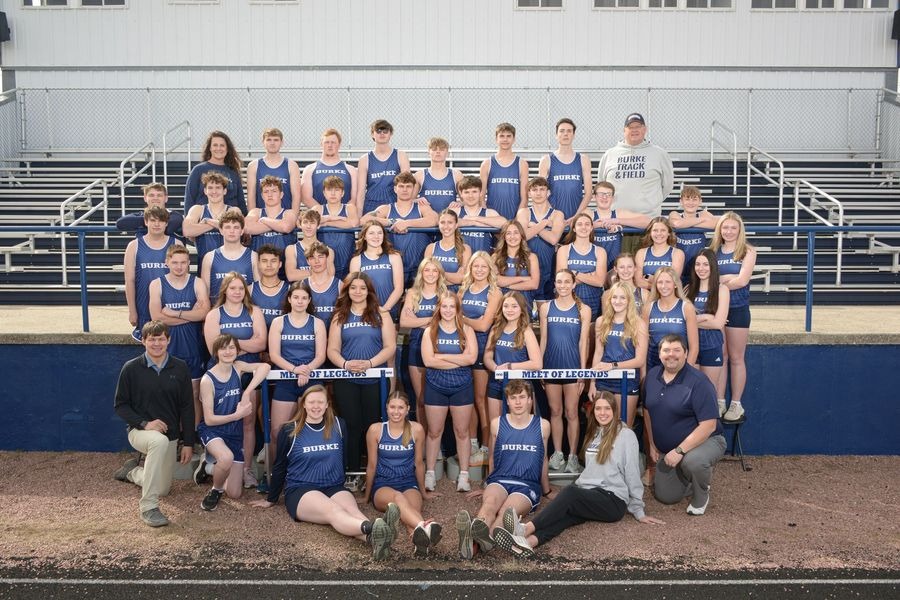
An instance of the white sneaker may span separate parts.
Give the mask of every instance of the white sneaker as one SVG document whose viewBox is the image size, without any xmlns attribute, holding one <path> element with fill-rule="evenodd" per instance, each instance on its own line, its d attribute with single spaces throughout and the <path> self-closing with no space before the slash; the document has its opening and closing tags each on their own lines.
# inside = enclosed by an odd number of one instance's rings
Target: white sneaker
<svg viewBox="0 0 900 600">
<path fill-rule="evenodd" d="M 689 503 L 686 510 L 687 514 L 694 516 L 700 516 L 704 515 L 709 503 L 710 495 L 708 488 L 706 501 L 702 507 L 694 507 L 692 503 Z"/>
<path fill-rule="evenodd" d="M 577 474 L 581 472 L 582 468 L 579 462 L 578 457 L 574 454 L 570 454 L 567 462 L 565 466 L 565 472 L 570 473 Z"/>
<path fill-rule="evenodd" d="M 458 478 L 457 485 L 457 492 L 467 492 L 471 491 L 471 487 L 469 479 L 469 473 L 466 471 L 460 471 Z"/>
<path fill-rule="evenodd" d="M 515 536 L 525 537 L 525 529 L 524 524 L 521 523 L 521 519 L 513 507 L 508 507 L 503 514 L 503 529 L 504 529 Z"/>
<path fill-rule="evenodd" d="M 559 471 L 563 470 L 566 464 L 565 458 L 564 454 L 560 451 L 555 451 L 551 456 L 549 460 L 549 466 L 548 464 L 550 470 Z"/>
<path fill-rule="evenodd" d="M 485 453 L 480 450 L 476 451 L 478 452 L 473 452 L 470 456 L 469 462 L 470 466 L 482 466 L 487 464 L 487 453 Z"/>
<path fill-rule="evenodd" d="M 518 557 L 525 558 L 531 558 L 535 555 L 534 551 L 531 547 L 526 538 L 520 536 L 516 536 L 504 529 L 497 528 L 494 533 L 494 541 L 497 546 Z"/>
<path fill-rule="evenodd" d="M 736 421 L 744 416 L 745 412 L 740 402 L 732 402 L 723 416 L 721 420 L 728 421 Z"/>
<path fill-rule="evenodd" d="M 717 405 L 719 413 L 719 417 L 721 418 L 726 412 L 726 400 L 724 399 L 717 399 Z"/>
<path fill-rule="evenodd" d="M 435 475 L 435 471 L 425 471 L 424 484 L 426 491 L 434 491 L 436 483 Z"/>
</svg>

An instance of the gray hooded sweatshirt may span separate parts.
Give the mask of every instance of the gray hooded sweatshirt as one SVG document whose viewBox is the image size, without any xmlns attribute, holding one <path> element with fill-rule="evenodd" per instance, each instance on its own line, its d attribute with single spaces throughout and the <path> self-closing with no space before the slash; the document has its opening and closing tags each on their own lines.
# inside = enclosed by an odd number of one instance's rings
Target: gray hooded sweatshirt
<svg viewBox="0 0 900 600">
<path fill-rule="evenodd" d="M 598 180 L 611 182 L 616 188 L 616 207 L 626 209 L 652 217 L 660 216 L 662 202 L 671 193 L 674 183 L 674 175 L 672 161 L 665 150 L 645 140 L 636 146 L 632 146 L 622 141 L 605 153 L 600 162 L 598 172 Z"/>
</svg>

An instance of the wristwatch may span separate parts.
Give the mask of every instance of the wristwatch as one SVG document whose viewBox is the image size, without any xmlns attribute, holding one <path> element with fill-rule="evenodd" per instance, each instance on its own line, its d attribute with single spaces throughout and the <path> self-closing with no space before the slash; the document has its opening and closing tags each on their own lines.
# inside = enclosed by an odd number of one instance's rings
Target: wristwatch
<svg viewBox="0 0 900 600">
<path fill-rule="evenodd" d="M 678 446 L 675 448 L 675 452 L 683 456 L 685 455 L 685 451 L 680 447 L 682 446 Z"/>
<path fill-rule="evenodd" d="M 612 364 L 614 368 L 618 369 L 619 367 L 619 363 L 615 361 Z"/>
</svg>

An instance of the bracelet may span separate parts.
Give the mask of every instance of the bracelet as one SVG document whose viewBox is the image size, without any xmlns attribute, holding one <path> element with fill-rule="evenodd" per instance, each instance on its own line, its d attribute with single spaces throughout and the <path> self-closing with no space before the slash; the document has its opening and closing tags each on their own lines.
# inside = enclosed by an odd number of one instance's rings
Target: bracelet
<svg viewBox="0 0 900 600">
<path fill-rule="evenodd" d="M 346 365 L 347 361 L 346 359 L 343 363 L 342 369 L 345 370 L 346 370 Z"/>
<path fill-rule="evenodd" d="M 370 369 L 373 368 L 373 364 L 371 360 L 368 360 L 369 364 L 369 367 Z"/>
<path fill-rule="evenodd" d="M 182 312 L 184 311 L 180 310 L 179 309 L 178 318 L 181 319 L 182 319 Z"/>
</svg>

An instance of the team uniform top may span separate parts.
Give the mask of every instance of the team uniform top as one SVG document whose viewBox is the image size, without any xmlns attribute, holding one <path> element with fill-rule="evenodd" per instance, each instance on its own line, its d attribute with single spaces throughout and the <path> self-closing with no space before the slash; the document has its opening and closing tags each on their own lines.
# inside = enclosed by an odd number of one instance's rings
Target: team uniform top
<svg viewBox="0 0 900 600">
<path fill-rule="evenodd" d="M 624 335 L 624 322 L 622 323 L 613 323 L 606 340 L 601 361 L 609 363 L 620 363 L 635 358 L 636 352 L 633 339 L 625 340 Z M 595 387 L 599 390 L 607 390 L 616 393 L 621 393 L 621 382 L 616 380 L 595 379 Z M 629 379 L 629 393 L 637 393 L 639 380 Z"/>
<path fill-rule="evenodd" d="M 596 246 L 591 245 L 587 254 L 580 254 L 573 244 L 569 246 L 567 264 L 567 268 L 576 273 L 592 274 L 596 272 L 597 267 Z M 574 289 L 574 294 L 591 309 L 591 319 L 594 320 L 599 315 L 600 309 L 600 301 L 603 291 L 603 286 L 595 286 L 585 283 L 577 283 Z"/>
<path fill-rule="evenodd" d="M 327 202 L 324 195 L 324 180 L 330 176 L 336 176 L 343 180 L 344 184 L 344 194 L 341 200 L 342 204 L 353 201 L 349 196 L 352 189 L 352 178 L 349 170 L 343 160 L 333 165 L 328 165 L 320 161 L 316 161 L 312 174 L 312 196 L 315 201 L 324 206 Z"/>
<path fill-rule="evenodd" d="M 677 242 L 676 247 L 682 250 L 684 254 L 684 267 L 681 281 L 685 282 L 690 280 L 690 275 L 693 265 L 695 259 L 706 246 L 706 235 L 702 232 L 693 233 L 687 232 L 677 232 L 676 235 Z"/>
<path fill-rule="evenodd" d="M 662 256 L 653 255 L 652 247 L 647 247 L 644 259 L 642 271 L 645 278 L 652 277 L 659 268 L 666 266 L 671 267 L 673 264 L 673 256 L 674 248 L 668 245 L 667 249 Z"/>
<path fill-rule="evenodd" d="M 487 484 L 496 483 L 505 486 L 525 486 L 529 488 L 529 498 L 533 505 L 539 503 L 540 497 L 541 477 L 545 452 L 542 434 L 541 419 L 535 415 L 531 415 L 531 419 L 522 430 L 511 425 L 508 414 L 500 417 L 497 437 L 494 444 L 493 459 L 494 468 L 487 480 Z"/>
<path fill-rule="evenodd" d="M 699 340 L 699 346 L 701 351 L 711 349 L 722 348 L 724 341 L 724 337 L 722 331 L 717 329 L 710 329 L 698 328 Z M 694 300 L 693 304 L 698 315 L 705 313 L 708 300 L 708 292 L 698 291 Z"/>
<path fill-rule="evenodd" d="M 720 275 L 739 275 L 742 265 L 742 260 L 738 261 L 734 259 L 734 253 L 726 253 L 720 248 L 716 253 L 716 257 Z M 730 296 L 730 308 L 740 308 L 749 306 L 750 290 L 749 283 L 743 287 L 731 291 Z"/>
<path fill-rule="evenodd" d="M 472 380 L 472 369 L 468 366 L 447 369 L 431 368 L 426 369 L 426 381 L 431 387 L 447 394 L 451 394 L 471 386 Z M 463 333 L 459 331 L 447 332 L 439 326 L 437 332 L 437 354 L 462 354 L 463 350 L 461 346 L 460 335 Z"/>
<path fill-rule="evenodd" d="M 683 312 L 683 301 L 679 298 L 673 308 L 666 312 L 661 310 L 657 301 L 651 304 L 648 327 L 649 331 L 648 368 L 660 364 L 658 349 L 662 338 L 669 334 L 678 334 L 687 342 L 687 329 L 686 322 Z"/>
<path fill-rule="evenodd" d="M 552 298 L 552 290 L 546 289 L 554 273 L 555 250 L 555 246 L 547 242 L 538 235 L 527 241 L 528 246 L 532 252 L 536 254 L 538 260 L 540 275 L 540 284 L 535 296 L 539 299 L 547 299 Z M 541 219 L 549 217 L 554 209 L 551 206 L 544 215 L 538 218 L 533 207 L 529 208 L 529 224 L 538 223 Z M 550 230 L 553 226 L 547 226 L 544 230 Z"/>
<path fill-rule="evenodd" d="M 377 259 L 370 259 L 364 251 L 360 255 L 360 272 L 365 273 L 371 278 L 380 305 L 383 306 L 394 291 L 393 268 L 390 262 L 389 254 L 385 253 L 380 254 Z M 392 310 L 392 315 L 396 311 Z"/>
<path fill-rule="evenodd" d="M 460 232 L 465 243 L 469 245 L 473 254 L 478 251 L 484 251 L 491 255 L 493 248 L 494 234 L 488 231 L 467 231 L 464 227 Z M 460 219 L 467 217 L 465 216 L 485 217 L 488 210 L 484 207 L 478 208 L 476 215 L 469 215 L 468 211 L 466 207 L 461 207 L 459 215 Z"/>
<path fill-rule="evenodd" d="M 136 328 L 140 330 L 144 324 L 151 320 L 149 309 L 149 286 L 152 281 L 163 276 L 169 272 L 166 262 L 166 255 L 168 248 L 176 243 L 176 237 L 168 236 L 161 248 L 157 249 L 149 246 L 143 237 L 137 238 L 137 245 L 134 258 L 135 262 L 134 269 L 134 285 L 136 309 L 138 317 Z"/>
<path fill-rule="evenodd" d="M 192 379 L 198 379 L 204 374 L 204 359 L 201 355 L 204 347 L 202 323 L 197 321 L 193 321 L 169 326 L 170 340 L 168 348 L 169 353 L 183 360 L 188 365 Z M 162 306 L 174 311 L 187 311 L 192 310 L 197 301 L 195 289 L 195 275 L 189 274 L 187 282 L 183 288 L 179 289 L 171 285 L 164 276 L 160 277 L 161 287 L 161 302 Z"/>
<path fill-rule="evenodd" d="M 249 340 L 253 335 L 253 324 L 252 317 L 249 311 L 242 305 L 240 313 L 235 316 L 230 315 L 226 310 L 224 304 L 218 308 L 219 312 L 219 325 L 220 333 L 227 333 L 232 335 L 240 341 Z M 259 358 L 259 354 L 242 352 L 238 358 L 243 361 L 248 362 L 258 362 Z M 209 362 L 214 364 L 216 358 L 212 357 Z"/>
<path fill-rule="evenodd" d="M 229 378 L 224 381 L 219 381 L 211 371 L 207 371 L 203 376 L 209 379 L 213 386 L 213 413 L 218 416 L 230 415 L 234 413 L 241 399 L 242 391 L 240 375 L 236 369 L 232 368 Z M 218 425 L 207 425 L 202 419 L 198 427 L 201 439 L 206 444 L 217 436 L 224 439 L 243 440 L 243 428 L 242 419 L 229 422 Z"/>
<path fill-rule="evenodd" d="M 289 313 L 283 316 L 281 338 L 281 355 L 285 360 L 293 365 L 307 365 L 315 358 L 316 350 L 315 317 L 308 315 L 304 324 L 300 325 L 295 325 Z"/>
<path fill-rule="evenodd" d="M 473 292 L 471 287 L 466 290 L 461 299 L 461 306 L 463 315 L 470 319 L 480 319 L 485 313 L 487 309 L 490 286 L 486 285 L 480 292 Z M 481 364 L 489 332 L 475 331 L 478 348 L 478 357 L 475 365 Z"/>
<path fill-rule="evenodd" d="M 506 261 L 507 267 L 505 271 L 501 274 L 507 276 L 522 276 L 531 275 L 526 268 L 520 271 L 517 267 L 518 258 L 507 257 Z M 528 313 L 531 314 L 532 309 L 532 305 L 536 292 L 540 290 L 540 288 L 537 290 L 518 290 L 525 298 Z M 501 288 L 504 293 L 510 291 L 510 288 Z"/>
<path fill-rule="evenodd" d="M 559 308 L 556 300 L 552 300 L 549 304 L 547 315 L 547 339 L 543 361 L 545 369 L 574 369 L 581 368 L 580 348 L 581 320 L 579 314 L 578 304 L 574 303 L 570 308 L 564 310 Z"/>
<path fill-rule="evenodd" d="M 433 247 L 432 258 L 441 264 L 444 269 L 445 273 L 458 273 L 462 265 L 460 265 L 460 258 L 456 253 L 455 245 L 451 245 L 450 249 L 445 250 L 442 245 L 442 241 L 438 240 Z M 454 284 L 448 284 L 448 289 L 454 292 L 458 291 L 459 286 Z"/>
<path fill-rule="evenodd" d="M 409 489 L 417 486 L 416 477 L 415 452 L 415 441 L 411 435 L 408 445 L 402 445 L 402 432 L 399 437 L 395 438 L 390 435 L 388 422 L 383 422 L 381 435 L 378 442 L 377 463 L 374 479 L 373 489 L 384 487 L 390 487 L 396 489 Z"/>
<path fill-rule="evenodd" d="M 507 220 L 514 219 L 521 202 L 519 168 L 520 157 L 516 156 L 509 166 L 501 166 L 495 156 L 491 156 L 486 186 L 486 206 L 495 210 Z"/>
<path fill-rule="evenodd" d="M 312 294 L 312 300 L 317 318 L 323 321 L 327 331 L 330 326 L 338 294 L 339 281 L 337 277 L 332 277 L 330 283 L 324 290 L 320 291 L 313 287 L 312 282 L 308 280 Z"/>
<path fill-rule="evenodd" d="M 264 317 L 267 329 L 270 327 L 275 318 L 283 314 L 283 310 L 288 287 L 287 283 L 283 281 L 279 281 L 279 287 L 271 294 L 265 291 L 260 281 L 254 281 L 251 287 L 251 301 L 255 306 L 259 307 Z"/>
<path fill-rule="evenodd" d="M 210 172 L 216 172 L 226 177 L 229 182 L 225 191 L 225 205 L 236 207 L 244 214 L 248 212 L 243 187 L 241 175 L 233 170 L 229 165 L 217 165 L 207 162 L 197 164 L 191 171 L 185 184 L 184 214 L 187 215 L 191 207 L 197 204 L 204 204 L 208 202 L 202 181 L 203 175 Z"/>
<path fill-rule="evenodd" d="M 261 183 L 264 177 L 269 176 L 273 176 L 279 179 L 282 183 L 283 196 L 281 202 L 283 210 L 292 208 L 292 193 L 290 187 L 289 159 L 283 158 L 281 163 L 275 167 L 271 167 L 265 162 L 264 158 L 259 158 L 257 163 L 256 199 L 262 198 L 262 190 Z"/>
<path fill-rule="evenodd" d="M 382 331 L 380 326 L 373 326 L 363 321 L 362 316 L 354 313 L 351 309 L 348 313 L 346 322 L 341 324 L 341 354 L 345 360 L 370 360 L 383 349 Z M 377 379 L 350 379 L 349 381 L 359 385 L 375 383 Z M 385 364 L 372 364 L 372 368 L 383 368 Z"/>
<path fill-rule="evenodd" d="M 375 210 L 382 205 L 396 203 L 396 194 L 394 190 L 394 178 L 400 171 L 400 166 L 397 149 L 392 149 L 391 155 L 384 161 L 379 160 L 373 151 L 368 152 L 368 160 L 366 188 L 363 209 L 363 214 L 367 214 Z"/>
<path fill-rule="evenodd" d="M 213 258 L 210 267 L 210 298 L 214 304 L 219 294 L 223 278 L 230 272 L 234 271 L 240 274 L 244 279 L 245 283 L 249 284 L 254 281 L 252 255 L 252 250 L 244 247 L 241 256 L 236 259 L 229 259 L 222 253 L 222 249 L 218 248 L 214 252 Z"/>
<path fill-rule="evenodd" d="M 419 232 L 396 233 L 390 232 L 389 237 L 391 242 L 403 258 L 404 268 L 404 278 L 408 285 L 411 285 L 419 264 L 423 258 L 424 252 L 431 240 L 431 234 Z M 396 204 L 391 204 L 388 213 L 388 218 L 393 220 L 402 219 L 407 220 L 420 219 L 422 215 L 417 203 L 413 203 L 409 211 L 405 214 L 401 214 L 397 208 Z"/>
<path fill-rule="evenodd" d="M 410 359 L 412 366 L 424 366 L 421 361 L 421 346 L 424 329 L 420 327 L 415 327 L 410 329 L 409 334 L 409 345 Z M 417 318 L 423 318 L 433 316 L 437 308 L 437 293 L 429 298 L 424 297 L 420 298 L 418 309 L 414 312 Z"/>
<path fill-rule="evenodd" d="M 564 162 L 554 153 L 550 153 L 550 164 L 547 177 L 551 194 L 550 201 L 554 208 L 562 211 L 567 220 L 575 215 L 584 197 L 584 184 L 580 153 L 576 152 L 573 160 L 568 163 Z"/>
<path fill-rule="evenodd" d="M 327 231 L 323 230 L 318 233 L 319 240 L 331 249 L 334 255 L 334 259 L 335 273 L 338 278 L 343 279 L 347 275 L 349 263 L 353 253 L 354 247 L 354 234 L 352 230 L 336 231 Z M 328 207 L 327 203 L 322 203 L 322 216 L 334 216 L 342 218 L 347 218 L 347 204 L 341 204 L 341 207 L 337 213 L 333 215 Z M 301 256 L 298 252 L 298 265 Z"/>
<path fill-rule="evenodd" d="M 202 265 L 203 259 L 207 253 L 215 250 L 221 247 L 224 242 L 223 236 L 218 229 L 214 228 L 209 231 L 203 233 L 195 237 L 194 243 L 197 250 L 198 260 L 198 265 Z M 201 215 L 200 222 L 206 219 L 212 219 L 213 217 L 208 205 L 205 205 Z M 234 207 L 226 205 L 222 212 Z"/>
<path fill-rule="evenodd" d="M 267 500 L 276 503 L 283 487 L 286 492 L 300 488 L 307 488 L 324 490 L 342 486 L 344 481 L 344 432 L 346 428 L 342 418 L 338 417 L 334 421 L 330 436 L 326 438 L 324 432 L 324 422 L 315 426 L 305 423 L 295 438 L 290 436 L 295 424 L 287 423 L 278 434 L 278 453 L 272 475 L 272 482 Z"/>
<path fill-rule="evenodd" d="M 515 340 L 516 330 L 509 332 L 502 332 L 494 343 L 494 362 L 498 365 L 502 365 L 508 363 L 515 363 L 527 361 L 529 357 L 527 347 L 524 343 L 520 349 L 515 347 Z M 505 383 L 501 380 L 497 380 L 493 377 L 489 380 L 488 387 L 488 397 L 501 399 Z"/>
<path fill-rule="evenodd" d="M 443 179 L 437 179 L 432 176 L 429 169 L 425 167 L 424 171 L 423 182 L 420 189 L 419 195 L 427 199 L 432 209 L 437 213 L 439 213 L 448 207 L 456 198 L 456 184 L 453 176 L 453 172 L 450 168 Z"/>
<path fill-rule="evenodd" d="M 602 228 L 594 230 L 594 243 L 600 246 L 606 251 L 607 257 L 607 270 L 611 269 L 615 260 L 621 252 L 623 234 L 621 230 L 614 233 Z M 600 219 L 599 213 L 595 209 L 592 220 L 596 221 Z M 610 218 L 616 219 L 616 210 L 612 210 Z"/>
<path fill-rule="evenodd" d="M 284 249 L 297 240 L 296 233 L 285 233 L 269 230 L 265 232 L 251 237 L 251 247 L 254 251 L 258 251 L 262 246 L 267 244 L 275 246 L 283 255 Z M 282 207 L 274 218 L 277 220 L 282 220 L 286 209 Z M 264 208 L 261 211 L 261 217 L 268 217 Z"/>
</svg>

